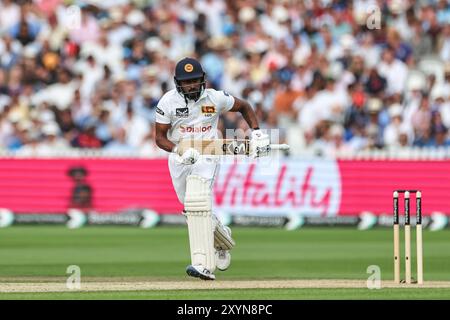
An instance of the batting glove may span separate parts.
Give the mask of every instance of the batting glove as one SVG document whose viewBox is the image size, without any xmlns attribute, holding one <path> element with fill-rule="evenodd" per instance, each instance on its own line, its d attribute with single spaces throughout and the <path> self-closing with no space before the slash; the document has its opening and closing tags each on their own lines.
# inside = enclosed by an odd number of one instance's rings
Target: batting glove
<svg viewBox="0 0 450 320">
<path fill-rule="evenodd" d="M 257 130 L 252 131 L 250 143 L 250 153 L 249 155 L 253 158 L 257 158 L 259 157 L 268 155 L 270 147 L 270 140 L 268 134 L 264 133 L 259 129 L 255 129 Z"/>
<path fill-rule="evenodd" d="M 200 154 L 197 150 L 193 148 L 189 148 L 182 154 L 179 160 L 182 164 L 188 165 L 192 165 L 193 164 L 199 159 L 200 155 Z"/>
</svg>

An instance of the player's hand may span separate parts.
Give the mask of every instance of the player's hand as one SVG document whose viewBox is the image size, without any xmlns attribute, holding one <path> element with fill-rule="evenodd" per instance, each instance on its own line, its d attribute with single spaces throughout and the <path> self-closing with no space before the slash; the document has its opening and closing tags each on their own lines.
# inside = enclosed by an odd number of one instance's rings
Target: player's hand
<svg viewBox="0 0 450 320">
<path fill-rule="evenodd" d="M 193 148 L 189 148 L 181 155 L 180 160 L 181 163 L 186 165 L 190 165 L 195 163 L 197 161 L 200 156 L 200 154 L 197 150 Z"/>
<path fill-rule="evenodd" d="M 268 155 L 270 146 L 270 140 L 268 134 L 264 133 L 259 129 L 252 131 L 250 143 L 250 153 L 249 155 L 253 158 L 255 158 Z"/>
</svg>

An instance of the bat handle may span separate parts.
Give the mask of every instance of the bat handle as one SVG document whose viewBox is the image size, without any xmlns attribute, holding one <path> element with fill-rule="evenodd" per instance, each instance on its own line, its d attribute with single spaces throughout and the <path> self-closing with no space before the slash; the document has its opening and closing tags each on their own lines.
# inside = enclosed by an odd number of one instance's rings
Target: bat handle
<svg viewBox="0 0 450 320">
<path fill-rule="evenodd" d="M 271 150 L 289 150 L 290 148 L 291 147 L 287 144 L 271 144 L 270 147 Z"/>
</svg>

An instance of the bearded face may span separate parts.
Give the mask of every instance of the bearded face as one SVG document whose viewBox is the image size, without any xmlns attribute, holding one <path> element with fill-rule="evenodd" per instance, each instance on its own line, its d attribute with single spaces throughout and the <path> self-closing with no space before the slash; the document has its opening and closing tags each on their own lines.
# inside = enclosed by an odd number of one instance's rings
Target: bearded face
<svg viewBox="0 0 450 320">
<path fill-rule="evenodd" d="M 200 97 L 204 83 L 204 82 L 203 78 L 195 78 L 197 79 L 192 79 L 179 81 L 179 86 L 182 92 L 185 96 L 188 99 L 196 101 Z"/>
</svg>

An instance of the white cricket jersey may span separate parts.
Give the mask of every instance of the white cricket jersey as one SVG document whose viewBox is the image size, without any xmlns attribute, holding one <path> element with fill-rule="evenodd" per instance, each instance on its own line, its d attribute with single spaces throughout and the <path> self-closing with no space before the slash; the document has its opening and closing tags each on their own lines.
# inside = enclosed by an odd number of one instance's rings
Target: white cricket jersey
<svg viewBox="0 0 450 320">
<path fill-rule="evenodd" d="M 190 99 L 187 105 L 184 98 L 176 89 L 172 89 L 163 95 L 157 106 L 156 113 L 156 123 L 171 124 L 171 128 L 168 132 L 167 136 L 169 140 L 176 144 L 182 139 L 190 138 L 195 139 L 213 139 L 218 138 L 217 129 L 220 114 L 230 110 L 233 106 L 235 101 L 234 97 L 224 91 L 217 91 L 213 89 L 205 89 L 202 95 L 196 102 Z"/>
</svg>

